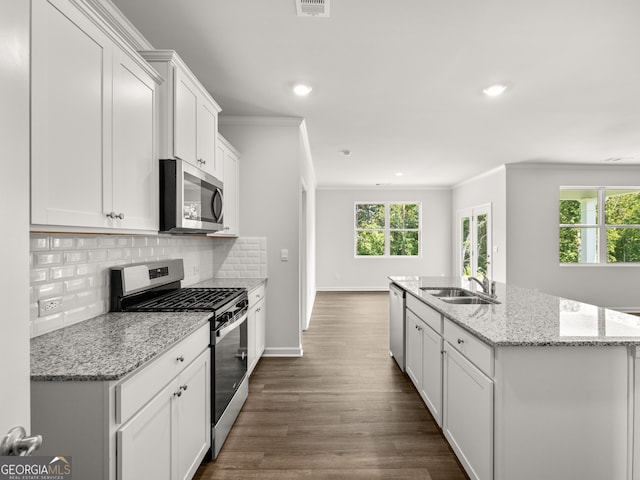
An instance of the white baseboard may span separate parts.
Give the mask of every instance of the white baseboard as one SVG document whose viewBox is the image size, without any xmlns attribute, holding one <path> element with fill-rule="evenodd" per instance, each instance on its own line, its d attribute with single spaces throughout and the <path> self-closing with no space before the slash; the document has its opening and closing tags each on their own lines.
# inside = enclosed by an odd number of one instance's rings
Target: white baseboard
<svg viewBox="0 0 640 480">
<path fill-rule="evenodd" d="M 317 287 L 315 291 L 343 291 L 347 292 L 352 291 L 388 291 L 389 289 L 388 285 L 383 287 Z"/>
<path fill-rule="evenodd" d="M 297 348 L 278 347 L 274 348 L 266 348 L 262 356 L 267 357 L 303 357 L 303 350 L 301 345 Z"/>
</svg>

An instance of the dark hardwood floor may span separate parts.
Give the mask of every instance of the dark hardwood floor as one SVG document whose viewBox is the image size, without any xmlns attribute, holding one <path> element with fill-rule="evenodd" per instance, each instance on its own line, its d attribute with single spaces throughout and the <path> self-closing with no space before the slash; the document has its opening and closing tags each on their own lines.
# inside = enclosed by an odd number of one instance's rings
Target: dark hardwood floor
<svg viewBox="0 0 640 480">
<path fill-rule="evenodd" d="M 467 478 L 437 426 L 408 378 L 402 374 L 388 354 L 388 292 L 318 292 L 309 330 L 303 336 L 304 357 L 298 358 L 262 358 L 251 378 L 249 397 L 216 461 L 201 466 L 194 479 L 246 480 L 331 479 L 367 480 L 384 479 L 458 480 Z"/>
</svg>

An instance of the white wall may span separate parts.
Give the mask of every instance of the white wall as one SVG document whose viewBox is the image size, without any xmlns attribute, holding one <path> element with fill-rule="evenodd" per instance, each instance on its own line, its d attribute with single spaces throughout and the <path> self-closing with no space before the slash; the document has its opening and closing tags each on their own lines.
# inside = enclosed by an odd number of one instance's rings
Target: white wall
<svg viewBox="0 0 640 480">
<path fill-rule="evenodd" d="M 300 245 L 300 231 L 299 227 L 301 190 L 300 141 L 302 119 L 289 117 L 220 117 L 220 131 L 240 152 L 240 229 L 242 235 L 267 237 L 267 257 L 268 273 L 267 294 L 266 355 L 301 355 L 300 282 L 300 264 L 299 259 Z M 288 261 L 281 261 L 281 252 L 285 248 L 288 252 Z M 313 181 L 307 186 L 312 189 Z"/>
<path fill-rule="evenodd" d="M 317 290 L 383 290 L 388 288 L 388 276 L 399 275 L 416 275 L 431 276 L 450 275 L 451 241 L 451 197 L 449 189 L 433 190 L 398 190 L 376 189 L 367 190 L 319 189 L 316 196 L 317 220 Z M 354 258 L 354 203 L 363 201 L 422 201 L 422 258 L 417 259 L 397 258 Z"/>
<path fill-rule="evenodd" d="M 515 164 L 506 166 L 507 236 L 508 248 L 507 261 L 507 276 L 510 283 L 577 300 L 602 306 L 629 311 L 640 311 L 640 266 L 579 265 L 573 266 L 559 266 L 559 186 L 640 186 L 640 166 L 617 166 L 529 165 Z"/>
<path fill-rule="evenodd" d="M 0 76 L 2 87 L 0 91 L 0 141 L 2 152 L 0 183 L 0 216 L 3 225 L 0 237 L 0 261 L 3 271 L 0 280 L 0 298 L 2 302 L 2 311 L 0 315 L 0 421 L 0 436 L 4 436 L 10 428 L 21 425 L 30 433 L 30 391 L 29 368 L 28 274 L 29 184 L 29 16 L 30 10 L 29 3 L 22 0 L 8 0 L 0 3 Z"/>
<path fill-rule="evenodd" d="M 506 172 L 503 166 L 454 186 L 452 193 L 452 245 L 456 240 L 456 231 L 457 225 L 456 213 L 461 210 L 485 204 L 491 204 L 492 242 L 494 248 L 492 256 L 492 270 L 493 280 L 507 282 L 507 263 L 506 212 L 507 208 L 506 197 Z M 459 270 L 457 257 L 452 256 L 452 271 L 456 275 Z"/>
<path fill-rule="evenodd" d="M 301 128 L 299 157 L 300 161 L 301 189 L 300 207 L 306 210 L 300 212 L 300 223 L 301 229 L 300 234 L 301 266 L 301 318 L 303 331 L 308 328 L 315 298 L 316 288 L 316 196 L 317 183 L 305 124 L 303 121 Z M 302 194 L 305 199 L 303 203 Z"/>
</svg>

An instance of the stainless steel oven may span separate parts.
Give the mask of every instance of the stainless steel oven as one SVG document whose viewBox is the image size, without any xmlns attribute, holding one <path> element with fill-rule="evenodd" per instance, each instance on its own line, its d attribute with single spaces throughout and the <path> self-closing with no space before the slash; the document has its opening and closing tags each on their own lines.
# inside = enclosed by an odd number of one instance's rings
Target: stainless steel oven
<svg viewBox="0 0 640 480">
<path fill-rule="evenodd" d="M 239 319 L 217 330 L 212 338 L 213 355 L 215 359 L 213 372 L 214 396 L 212 400 L 212 416 L 214 423 L 214 435 L 213 458 L 217 457 L 223 442 L 226 438 L 248 394 L 248 384 L 246 380 L 247 368 L 247 302 Z"/>
<path fill-rule="evenodd" d="M 165 232 L 178 233 L 198 233 L 215 232 L 223 229 L 223 182 L 198 168 L 179 159 L 162 159 L 160 163 L 160 230 Z"/>
<path fill-rule="evenodd" d="M 185 277 L 182 259 L 146 263 L 125 265 L 111 268 L 111 311 L 141 311 L 148 312 L 159 311 L 166 312 L 195 311 L 210 312 L 210 343 L 212 363 L 211 376 L 211 399 L 212 457 L 216 458 L 248 395 L 247 358 L 247 326 L 248 296 L 245 288 L 181 288 L 180 281 Z"/>
</svg>

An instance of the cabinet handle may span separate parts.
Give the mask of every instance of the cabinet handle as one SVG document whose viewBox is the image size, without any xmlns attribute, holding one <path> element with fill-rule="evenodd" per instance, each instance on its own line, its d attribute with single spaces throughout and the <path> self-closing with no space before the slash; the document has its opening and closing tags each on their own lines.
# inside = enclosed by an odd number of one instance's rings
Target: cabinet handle
<svg viewBox="0 0 640 480">
<path fill-rule="evenodd" d="M 230 230 L 230 227 L 224 227 L 224 230 Z"/>
<path fill-rule="evenodd" d="M 118 213 L 120 214 L 116 215 L 117 218 L 121 220 L 124 220 L 125 216 L 124 218 L 124 213 Z"/>
<path fill-rule="evenodd" d="M 256 309 L 256 313 L 261 311 L 261 308 L 257 308 L 259 309 Z"/>
<path fill-rule="evenodd" d="M 184 362 L 184 360 L 185 360 L 183 355 L 181 355 L 175 359 L 180 362 Z"/>
<path fill-rule="evenodd" d="M 114 213 L 113 211 L 106 214 L 107 219 L 108 218 L 115 219 L 116 217 L 115 211 Z"/>
<path fill-rule="evenodd" d="M 459 345 L 460 345 L 464 343 L 464 340 L 459 338 L 458 337 L 457 342 Z"/>
<path fill-rule="evenodd" d="M 180 388 L 178 391 L 173 393 L 174 396 L 180 397 L 182 395 L 182 391 Z"/>
<path fill-rule="evenodd" d="M 186 385 L 183 385 L 179 388 L 182 389 L 184 391 L 186 391 L 188 387 L 188 385 L 184 384 Z"/>
</svg>

